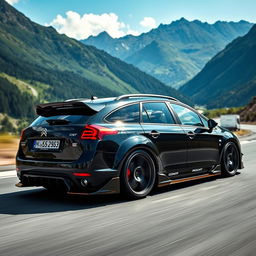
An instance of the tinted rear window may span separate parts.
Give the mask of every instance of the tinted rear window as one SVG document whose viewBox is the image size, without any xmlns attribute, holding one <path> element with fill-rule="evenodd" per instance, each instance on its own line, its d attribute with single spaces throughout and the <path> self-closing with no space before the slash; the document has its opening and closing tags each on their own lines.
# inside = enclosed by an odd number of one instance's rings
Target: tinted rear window
<svg viewBox="0 0 256 256">
<path fill-rule="evenodd" d="M 39 126 L 44 125 L 48 125 L 50 124 L 46 121 L 49 120 L 62 120 L 60 119 L 66 120 L 70 122 L 70 124 L 86 124 L 86 123 L 91 116 L 81 115 L 57 115 L 59 116 L 54 116 L 46 117 L 40 116 L 36 119 L 35 119 L 31 125 L 32 126 Z"/>
<path fill-rule="evenodd" d="M 139 123 L 140 116 L 139 105 L 140 104 L 133 104 L 119 109 L 115 111 L 106 117 L 106 120 L 109 122 L 115 122 L 119 121 L 127 123 Z"/>
</svg>

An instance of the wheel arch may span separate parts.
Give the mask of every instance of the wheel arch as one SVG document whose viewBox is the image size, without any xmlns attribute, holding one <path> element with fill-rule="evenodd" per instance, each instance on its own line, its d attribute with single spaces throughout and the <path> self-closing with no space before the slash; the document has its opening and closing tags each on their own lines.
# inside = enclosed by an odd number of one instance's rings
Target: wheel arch
<svg viewBox="0 0 256 256">
<path fill-rule="evenodd" d="M 237 148 L 239 155 L 239 169 L 242 169 L 243 168 L 242 161 L 242 156 L 241 147 L 239 141 L 236 141 L 238 140 L 234 138 L 230 138 L 228 139 L 224 142 L 222 147 L 221 150 L 219 162 L 220 165 L 224 152 L 225 148 L 225 146 L 228 144 L 226 143 L 233 142 Z"/>
<path fill-rule="evenodd" d="M 132 152 L 136 150 L 140 150 L 140 149 L 145 151 L 151 156 L 154 163 L 155 164 L 156 174 L 161 170 L 162 170 L 162 164 L 159 155 L 159 153 L 156 147 L 149 139 L 143 138 L 137 138 L 141 136 L 135 136 L 135 137 L 127 139 L 122 143 L 117 152 L 116 155 L 114 163 L 114 168 L 116 168 L 120 172 L 125 160 Z"/>
</svg>

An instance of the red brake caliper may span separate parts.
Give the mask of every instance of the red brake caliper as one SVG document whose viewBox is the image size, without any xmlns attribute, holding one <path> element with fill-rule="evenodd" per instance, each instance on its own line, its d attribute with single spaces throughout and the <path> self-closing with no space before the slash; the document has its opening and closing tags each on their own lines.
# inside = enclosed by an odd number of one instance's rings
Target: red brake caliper
<svg viewBox="0 0 256 256">
<path fill-rule="evenodd" d="M 127 172 L 127 174 L 128 180 L 131 176 L 131 171 L 128 167 Z"/>
</svg>

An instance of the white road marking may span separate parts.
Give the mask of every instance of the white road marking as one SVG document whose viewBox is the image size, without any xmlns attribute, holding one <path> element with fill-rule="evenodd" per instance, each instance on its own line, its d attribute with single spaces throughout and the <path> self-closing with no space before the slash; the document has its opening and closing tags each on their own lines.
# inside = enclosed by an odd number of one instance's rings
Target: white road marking
<svg viewBox="0 0 256 256">
<path fill-rule="evenodd" d="M 16 177 L 17 175 L 17 174 L 16 170 L 11 170 L 13 171 L 8 171 L 0 172 L 0 179 L 7 178 Z"/>
<path fill-rule="evenodd" d="M 246 141 L 241 141 L 240 144 L 242 144 L 242 145 L 251 143 L 256 142 L 256 140 L 247 141 L 245 140 Z"/>
</svg>

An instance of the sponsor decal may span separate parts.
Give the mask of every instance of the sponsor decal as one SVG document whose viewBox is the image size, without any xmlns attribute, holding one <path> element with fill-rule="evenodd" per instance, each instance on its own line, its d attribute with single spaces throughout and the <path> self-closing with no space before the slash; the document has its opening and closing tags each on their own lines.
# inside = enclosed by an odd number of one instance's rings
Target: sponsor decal
<svg viewBox="0 0 256 256">
<path fill-rule="evenodd" d="M 179 172 L 171 172 L 173 173 L 169 173 L 168 176 L 174 176 L 179 174 Z"/>
<path fill-rule="evenodd" d="M 193 169 L 192 172 L 198 172 L 203 170 L 203 168 L 196 168 L 198 169 Z"/>
</svg>

